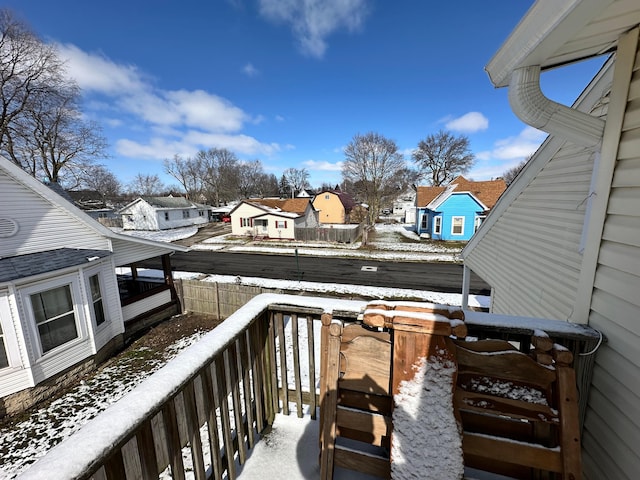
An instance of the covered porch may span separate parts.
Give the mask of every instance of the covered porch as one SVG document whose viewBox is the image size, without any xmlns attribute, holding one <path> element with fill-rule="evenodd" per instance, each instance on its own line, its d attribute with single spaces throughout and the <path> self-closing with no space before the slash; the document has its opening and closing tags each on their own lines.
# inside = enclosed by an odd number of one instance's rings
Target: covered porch
<svg viewBox="0 0 640 480">
<path fill-rule="evenodd" d="M 320 397 L 318 387 L 323 356 L 320 343 L 321 325 L 334 320 L 356 323 L 367 303 L 340 299 L 265 294 L 254 298 L 196 344 L 190 347 L 129 394 L 34 464 L 20 478 L 46 478 L 54 474 L 59 478 L 119 479 L 124 478 L 243 478 L 319 478 L 318 414 Z M 579 389 L 586 398 L 593 355 L 579 355 L 592 352 L 600 340 L 598 333 L 587 327 L 549 320 L 508 318 L 468 311 L 465 320 L 469 335 L 478 338 L 504 338 L 518 345 L 522 351 L 529 351 L 531 335 L 542 329 L 550 338 L 574 354 Z M 337 466 L 334 478 L 371 478 L 349 471 L 343 472 Z"/>
</svg>

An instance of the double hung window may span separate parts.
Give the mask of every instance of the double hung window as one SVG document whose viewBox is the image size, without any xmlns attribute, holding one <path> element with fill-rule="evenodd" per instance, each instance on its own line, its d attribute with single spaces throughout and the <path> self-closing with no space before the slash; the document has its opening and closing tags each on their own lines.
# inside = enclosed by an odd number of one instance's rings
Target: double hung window
<svg viewBox="0 0 640 480">
<path fill-rule="evenodd" d="M 78 337 L 78 333 L 71 289 L 71 285 L 67 284 L 29 295 L 43 354 Z"/>
</svg>

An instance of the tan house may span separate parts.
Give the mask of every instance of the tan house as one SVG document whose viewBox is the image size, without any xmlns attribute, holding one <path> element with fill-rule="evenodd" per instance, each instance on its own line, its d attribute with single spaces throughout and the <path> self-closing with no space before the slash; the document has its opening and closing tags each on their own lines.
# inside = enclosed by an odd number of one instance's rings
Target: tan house
<svg viewBox="0 0 640 480">
<path fill-rule="evenodd" d="M 589 325 L 603 333 L 605 340 L 596 352 L 593 374 L 588 399 L 582 438 L 584 477 L 590 479 L 635 479 L 640 471 L 640 241 L 640 53 L 639 42 L 640 4 L 637 0 L 562 0 L 536 2 L 485 68 L 495 87 L 508 87 L 511 107 L 522 121 L 551 134 L 507 190 L 462 253 L 467 281 L 471 270 L 492 285 L 492 311 L 501 314 L 548 318 Z M 599 55 L 610 55 L 600 69 L 571 108 L 545 98 L 539 85 L 540 72 Z"/>
<path fill-rule="evenodd" d="M 319 218 L 321 223 L 326 224 L 334 223 L 339 224 L 345 224 L 350 223 L 349 215 L 356 204 L 352 197 L 348 194 L 343 192 L 332 190 L 327 190 L 317 194 L 313 200 L 313 205 L 315 209 L 319 211 Z"/>
<path fill-rule="evenodd" d="M 313 207 L 309 198 L 293 198 L 291 199 L 249 199 L 243 201 L 230 211 L 232 231 L 233 235 L 244 235 L 274 239 L 295 239 L 295 228 L 309 228 L 319 226 L 318 213 Z"/>
</svg>

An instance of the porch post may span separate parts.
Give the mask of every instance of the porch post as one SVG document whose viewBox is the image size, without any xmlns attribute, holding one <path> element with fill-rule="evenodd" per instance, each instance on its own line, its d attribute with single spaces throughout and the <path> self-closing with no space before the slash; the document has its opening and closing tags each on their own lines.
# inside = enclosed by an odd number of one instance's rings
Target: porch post
<svg viewBox="0 0 640 480">
<path fill-rule="evenodd" d="M 463 264 L 463 269 L 462 292 L 462 300 L 461 307 L 464 311 L 468 309 L 468 299 L 470 287 L 470 280 L 471 272 L 469 268 L 466 264 Z"/>
<path fill-rule="evenodd" d="M 178 302 L 178 307 L 181 312 L 182 308 L 179 302 L 178 296 L 175 288 L 174 281 L 172 274 L 170 256 L 169 254 L 165 254 L 161 256 L 163 272 L 164 283 L 170 287 L 171 299 Z"/>
</svg>

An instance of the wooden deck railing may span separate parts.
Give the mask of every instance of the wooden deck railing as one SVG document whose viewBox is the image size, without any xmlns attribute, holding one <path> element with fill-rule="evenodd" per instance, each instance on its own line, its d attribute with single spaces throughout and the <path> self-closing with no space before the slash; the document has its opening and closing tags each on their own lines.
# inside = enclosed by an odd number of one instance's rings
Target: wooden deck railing
<svg viewBox="0 0 640 480">
<path fill-rule="evenodd" d="M 64 479 L 88 479 L 156 478 L 169 468 L 173 479 L 184 479 L 186 470 L 192 470 L 196 479 L 237 479 L 239 465 L 243 464 L 265 428 L 272 423 L 277 413 L 290 414 L 292 408 L 300 418 L 307 414 L 315 419 L 318 399 L 316 386 L 319 378 L 319 343 L 320 319 L 323 314 L 354 322 L 366 302 L 284 295 L 263 294 L 253 299 L 193 346 L 188 348 L 126 396 L 31 466 L 20 478 L 29 479 L 54 477 Z M 578 350 L 595 341 L 597 333 L 587 329 L 558 328 L 554 341 L 570 338 Z M 475 322 L 470 318 L 470 330 L 491 329 L 484 318 Z M 513 330 L 525 336 L 527 326 L 518 324 Z M 508 331 L 510 327 L 499 322 L 497 330 Z"/>
</svg>

